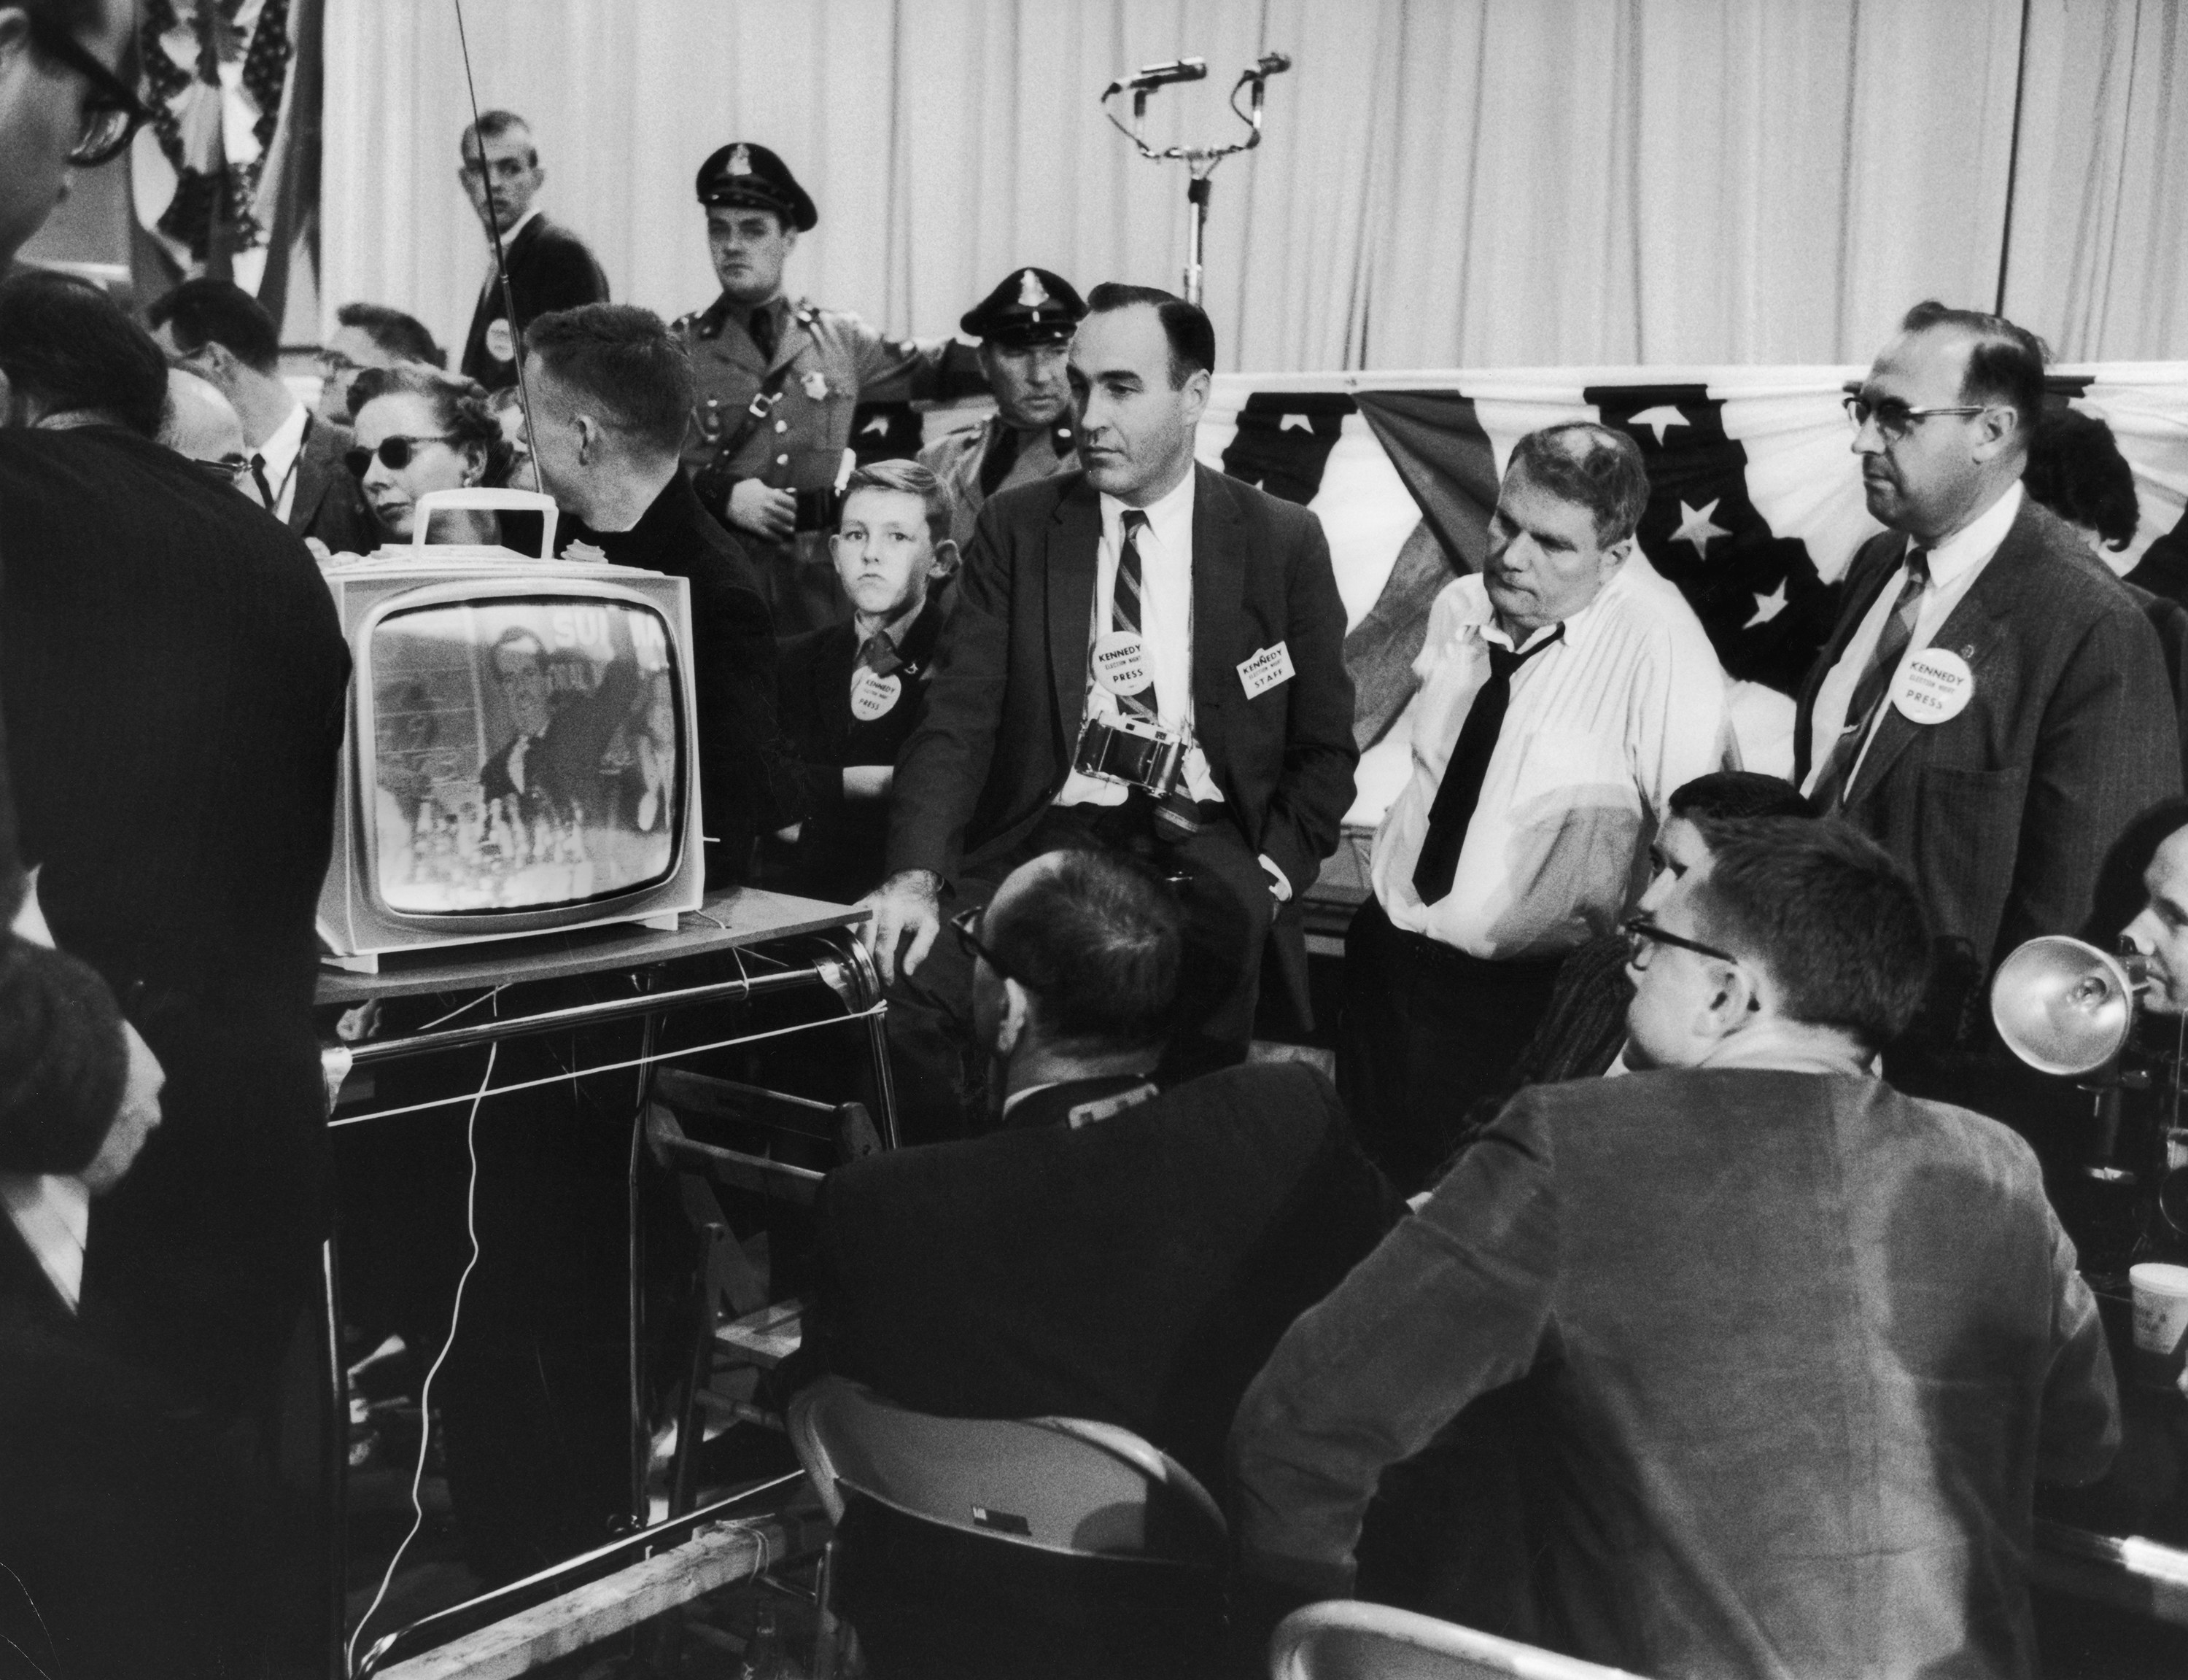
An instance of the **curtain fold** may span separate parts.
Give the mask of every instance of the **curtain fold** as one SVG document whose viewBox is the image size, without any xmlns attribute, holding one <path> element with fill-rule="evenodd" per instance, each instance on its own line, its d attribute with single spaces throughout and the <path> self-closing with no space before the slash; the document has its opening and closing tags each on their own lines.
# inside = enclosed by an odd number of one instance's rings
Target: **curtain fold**
<svg viewBox="0 0 2188 1680">
<path fill-rule="evenodd" d="M 1227 369 L 1864 360 L 1920 296 L 1988 307 L 1997 297 L 2012 190 L 2008 307 L 2076 358 L 2177 356 L 2188 310 L 2174 279 L 2188 254 L 2188 30 L 2168 0 L 2030 0 L 2026 74 L 2019 0 L 465 0 L 480 99 L 530 120 L 549 175 L 542 206 L 588 238 L 619 297 L 675 316 L 714 295 L 691 178 L 707 153 L 736 138 L 773 146 L 815 194 L 822 217 L 791 259 L 793 290 L 896 332 L 938 336 L 1011 268 L 1037 262 L 1086 285 L 1109 278 L 1176 287 L 1187 247 L 1186 171 L 1143 161 L 1103 119 L 1096 96 L 1113 76 L 1187 54 L 1206 57 L 1210 77 L 1154 96 L 1145 132 L 1152 146 L 1218 143 L 1242 132 L 1223 99 L 1239 68 L 1276 48 L 1297 66 L 1270 83 L 1265 144 L 1215 172 L 1206 290 Z M 469 116 L 450 0 L 325 0 L 324 308 L 362 298 L 409 308 L 446 339 L 460 339 L 488 258 L 455 178 L 457 138 Z"/>
</svg>

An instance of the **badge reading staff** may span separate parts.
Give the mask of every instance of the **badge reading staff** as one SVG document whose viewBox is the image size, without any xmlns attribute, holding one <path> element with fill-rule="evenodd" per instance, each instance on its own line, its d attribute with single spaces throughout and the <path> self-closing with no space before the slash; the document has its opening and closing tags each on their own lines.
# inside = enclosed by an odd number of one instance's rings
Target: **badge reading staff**
<svg viewBox="0 0 2188 1680">
<path fill-rule="evenodd" d="M 1965 658 L 1950 650 L 1931 647 L 1919 651 L 1904 660 L 1894 680 L 1892 702 L 1902 714 L 1917 724 L 1936 724 L 1954 718 L 1967 707 L 1975 690 L 1971 670 Z"/>
<path fill-rule="evenodd" d="M 857 720 L 871 723 L 888 714 L 897 704 L 904 690 L 901 679 L 894 674 L 879 675 L 870 668 L 862 668 L 853 680 L 850 707 Z"/>
<path fill-rule="evenodd" d="M 1121 696 L 1137 695 L 1149 687 L 1153 679 L 1142 638 L 1137 634 L 1128 631 L 1113 631 L 1098 637 L 1092 646 L 1091 661 L 1095 682 L 1113 694 Z"/>
<path fill-rule="evenodd" d="M 1286 644 L 1283 641 L 1255 651 L 1250 657 L 1236 666 L 1246 696 L 1250 700 L 1292 679 L 1296 673 Z"/>
</svg>

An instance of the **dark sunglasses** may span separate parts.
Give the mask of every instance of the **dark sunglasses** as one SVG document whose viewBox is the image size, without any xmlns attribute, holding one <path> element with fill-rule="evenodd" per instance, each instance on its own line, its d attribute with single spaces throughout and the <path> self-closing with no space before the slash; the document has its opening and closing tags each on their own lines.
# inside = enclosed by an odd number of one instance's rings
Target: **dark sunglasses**
<svg viewBox="0 0 2188 1680">
<path fill-rule="evenodd" d="M 1645 916 L 1635 916 L 1623 923 L 1623 930 L 1637 956 L 1644 942 L 1649 942 L 1678 948 L 1715 960 L 1737 965 L 1740 960 L 1734 954 L 1665 930 Z"/>
<path fill-rule="evenodd" d="M 985 961 L 1000 977 L 1027 984 L 1021 977 L 1012 972 L 987 945 L 979 939 L 975 931 L 980 923 L 985 906 L 973 906 L 950 918 L 948 925 L 969 953 L 977 958 Z"/>
<path fill-rule="evenodd" d="M 344 459 L 352 474 L 362 481 L 375 459 L 393 471 L 407 468 L 415 458 L 414 446 L 437 442 L 451 444 L 457 440 L 450 435 L 412 436 L 393 435 L 381 440 L 376 448 L 352 448 L 344 453 Z"/>
<path fill-rule="evenodd" d="M 31 38 L 39 52 L 82 76 L 88 85 L 82 103 L 82 127 L 67 156 L 71 165 L 94 168 L 110 161 L 127 147 L 138 129 L 152 120 L 152 113 L 141 103 L 133 89 L 114 74 L 57 21 L 38 8 L 25 12 Z"/>
</svg>

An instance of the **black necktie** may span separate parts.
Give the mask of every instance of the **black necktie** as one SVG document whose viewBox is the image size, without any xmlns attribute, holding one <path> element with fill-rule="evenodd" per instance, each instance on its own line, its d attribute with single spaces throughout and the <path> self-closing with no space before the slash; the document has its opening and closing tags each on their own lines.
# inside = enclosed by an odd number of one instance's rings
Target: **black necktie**
<svg viewBox="0 0 2188 1680">
<path fill-rule="evenodd" d="M 1142 567 L 1137 533 L 1149 523 L 1144 510 L 1125 508 L 1121 515 L 1121 540 L 1113 593 L 1112 626 L 1114 632 L 1128 632 L 1142 639 L 1142 661 L 1151 669 L 1152 662 L 1142 631 Z M 1120 711 L 1153 721 L 1159 718 L 1155 686 L 1151 680 L 1136 694 L 1115 696 Z"/>
<path fill-rule="evenodd" d="M 262 499 L 262 505 L 270 513 L 276 512 L 276 499 L 265 471 L 265 463 L 262 454 L 254 452 L 250 458 L 250 471 Z"/>
<path fill-rule="evenodd" d="M 764 305 L 752 310 L 747 321 L 747 330 L 764 363 L 771 363 L 777 343 L 776 322 L 770 305 Z"/>
<path fill-rule="evenodd" d="M 905 662 L 887 631 L 877 631 L 861 645 L 856 666 L 871 669 L 877 677 L 888 677 L 901 668 Z"/>
<path fill-rule="evenodd" d="M 1023 440 L 1022 434 L 1014 427 L 1001 424 L 990 443 L 978 477 L 983 498 L 992 495 L 1007 476 L 1018 457 Z"/>
<path fill-rule="evenodd" d="M 1413 877 L 1414 888 L 1423 905 L 1433 905 L 1450 894 L 1464 840 L 1509 703 L 1513 676 L 1525 662 L 1562 639 L 1565 626 L 1561 624 L 1525 651 L 1515 652 L 1493 643 L 1486 643 L 1492 673 L 1475 697 L 1447 763 L 1430 814 L 1429 826 Z"/>
<path fill-rule="evenodd" d="M 1917 545 L 1910 550 L 1905 561 L 1905 580 L 1869 658 L 1848 701 L 1844 727 L 1814 785 L 1810 802 L 1818 813 L 1828 815 L 1842 803 L 1875 718 L 1909 642 L 1928 578 L 1929 550 Z"/>
</svg>

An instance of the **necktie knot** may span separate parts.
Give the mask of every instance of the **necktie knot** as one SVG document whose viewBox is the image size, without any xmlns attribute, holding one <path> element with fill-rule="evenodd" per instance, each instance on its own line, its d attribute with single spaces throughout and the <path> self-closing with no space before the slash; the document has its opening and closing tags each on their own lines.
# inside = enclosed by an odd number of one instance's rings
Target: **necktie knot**
<svg viewBox="0 0 2188 1680">
<path fill-rule="evenodd" d="M 1128 508 L 1122 510 L 1121 521 L 1123 540 L 1129 543 L 1136 540 L 1140 531 L 1148 525 L 1148 516 L 1143 509 Z"/>
<path fill-rule="evenodd" d="M 903 663 L 888 632 L 877 630 L 867 638 L 860 650 L 859 664 L 872 669 L 877 675 L 887 676 L 896 671 Z"/>
<path fill-rule="evenodd" d="M 1563 639 L 1565 625 L 1559 622 L 1550 634 L 1523 650 L 1508 648 L 1492 642 L 1486 642 L 1491 669 L 1491 681 L 1501 684 L 1508 683 L 1519 668 L 1528 661 Z"/>
<path fill-rule="evenodd" d="M 1908 586 L 1916 589 L 1926 588 L 1930 581 L 1930 548 L 1918 545 L 1910 549 L 1905 561 Z"/>
</svg>

